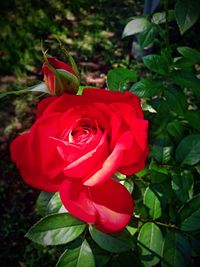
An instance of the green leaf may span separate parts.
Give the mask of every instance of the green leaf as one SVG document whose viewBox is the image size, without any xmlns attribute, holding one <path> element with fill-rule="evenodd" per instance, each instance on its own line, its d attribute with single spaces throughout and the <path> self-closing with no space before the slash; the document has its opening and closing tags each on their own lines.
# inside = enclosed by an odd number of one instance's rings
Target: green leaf
<svg viewBox="0 0 200 267">
<path fill-rule="evenodd" d="M 48 213 L 56 213 L 60 211 L 62 207 L 63 213 L 64 211 L 63 206 L 58 192 L 56 192 L 51 198 L 48 203 L 47 208 L 46 206 L 47 212 Z"/>
<path fill-rule="evenodd" d="M 147 26 L 146 30 L 145 30 L 138 35 L 138 42 L 141 48 L 143 49 L 147 48 L 154 43 L 156 35 L 157 35 L 158 31 L 157 27 L 152 23 L 151 23 Z"/>
<path fill-rule="evenodd" d="M 155 139 L 155 143 L 152 148 L 153 156 L 158 162 L 162 163 L 166 163 L 170 161 L 172 157 L 173 148 L 171 140 L 167 134 L 163 134 L 163 135 L 160 134 L 158 138 Z"/>
<path fill-rule="evenodd" d="M 184 203 L 192 197 L 193 189 L 193 177 L 191 171 L 190 171 L 185 170 L 180 173 L 173 172 L 171 173 L 172 179 L 172 187 L 175 192 L 176 196 L 178 197 L 178 199 Z"/>
<path fill-rule="evenodd" d="M 180 121 L 176 119 L 177 120 L 174 120 L 168 123 L 167 127 L 167 131 L 168 131 L 170 135 L 174 137 L 176 141 L 179 141 L 183 136 L 185 129 L 184 124 Z"/>
<path fill-rule="evenodd" d="M 180 227 L 182 231 L 195 231 L 200 230 L 200 194 L 192 198 L 191 200 L 184 204 L 184 205 L 179 211 Z"/>
<path fill-rule="evenodd" d="M 139 33 L 144 31 L 150 23 L 146 17 L 142 17 L 138 18 L 135 18 L 128 23 L 125 27 L 123 31 L 122 38 Z"/>
<path fill-rule="evenodd" d="M 37 243 L 44 245 L 55 245 L 64 244 L 69 242 L 77 238 L 84 230 L 86 225 L 81 221 L 77 219 L 68 213 L 63 213 L 61 214 L 57 214 L 49 215 L 43 218 L 30 228 L 30 229 L 26 235 L 28 238 Z"/>
<path fill-rule="evenodd" d="M 36 204 L 36 209 L 38 213 L 42 215 L 46 215 L 46 212 L 47 206 L 51 198 L 53 197 L 54 193 L 44 192 L 46 191 L 41 191 L 37 199 Z"/>
<path fill-rule="evenodd" d="M 163 91 L 164 87 L 161 81 L 156 80 L 152 79 L 144 79 L 142 78 L 139 82 L 135 83 L 130 89 L 131 92 L 135 94 L 139 97 L 144 98 L 148 98 L 153 96 L 157 96 L 158 95 Z"/>
<path fill-rule="evenodd" d="M 175 113 L 176 115 L 183 116 L 187 109 L 187 102 L 186 98 L 184 94 L 181 90 L 171 89 L 173 90 L 166 90 L 164 93 L 164 95 L 166 99 L 167 104 L 171 113 Z M 178 98 L 178 102 L 177 100 Z"/>
<path fill-rule="evenodd" d="M 196 96 L 199 97 L 200 97 L 200 79 L 197 78 L 194 73 L 190 70 L 173 70 L 170 74 L 170 78 L 173 82 L 174 84 L 178 85 L 183 88 L 191 88 Z"/>
<path fill-rule="evenodd" d="M 163 254 L 162 267 L 185 267 L 190 266 L 190 259 L 191 249 L 189 244 L 187 240 L 180 234 L 175 232 L 169 231 L 171 232 L 168 232 L 165 238 L 163 249 Z"/>
<path fill-rule="evenodd" d="M 182 164 L 191 165 L 197 164 L 200 160 L 200 134 L 193 134 L 186 136 L 179 144 L 176 150 L 176 160 Z"/>
<path fill-rule="evenodd" d="M 161 75 L 166 75 L 168 73 L 169 69 L 168 65 L 164 57 L 163 57 L 160 55 L 153 54 L 143 57 L 143 60 L 144 64 L 148 69 Z"/>
<path fill-rule="evenodd" d="M 132 248 L 134 244 L 133 243 L 132 238 L 128 231 L 126 230 L 124 230 L 116 234 L 106 234 L 102 232 L 91 226 L 89 228 L 91 236 L 96 243 L 102 248 L 108 251 L 113 252 L 117 252 L 115 253 L 126 251 Z"/>
<path fill-rule="evenodd" d="M 147 187 L 147 188 L 144 194 L 144 205 L 148 207 L 149 209 L 149 214 L 154 220 L 160 218 L 162 214 L 161 204 L 159 200 L 159 199 L 156 194 L 151 188 L 152 187 Z"/>
<path fill-rule="evenodd" d="M 199 8 L 200 8 L 200 4 L 199 1 L 195 0 L 178 0 L 175 6 L 175 14 L 176 20 L 178 24 L 181 34 L 182 34 L 188 30 L 188 29 L 194 25 L 194 24 L 198 19 L 200 15 Z"/>
<path fill-rule="evenodd" d="M 193 61 L 193 64 L 199 63 L 200 61 L 200 52 L 198 50 L 188 47 L 178 47 L 177 49 L 180 54 L 188 60 Z"/>
<path fill-rule="evenodd" d="M 156 24 L 161 24 L 166 22 L 166 12 L 156 12 L 158 13 L 154 13 L 152 17 L 152 22 Z M 174 10 L 168 10 L 168 21 L 171 21 L 175 19 L 175 17 Z"/>
<path fill-rule="evenodd" d="M 189 125 L 194 129 L 200 131 L 200 112 L 198 111 L 191 110 L 187 110 L 185 114 L 184 113 L 184 118 L 188 121 Z"/>
<path fill-rule="evenodd" d="M 94 257 L 91 249 L 87 241 L 85 239 L 82 244 L 79 247 L 71 249 L 67 249 L 60 257 L 58 262 L 56 265 L 56 267 L 87 267 L 95 267 Z"/>
<path fill-rule="evenodd" d="M 136 81 L 137 75 L 136 77 L 136 72 L 132 70 L 129 70 L 125 68 L 116 68 L 118 69 L 113 69 L 108 72 L 107 79 L 107 86 L 109 90 L 119 91 L 123 91 L 123 85 L 127 83 Z"/>
<path fill-rule="evenodd" d="M 150 174 L 150 178 L 153 184 L 154 183 L 161 183 L 167 179 L 168 175 L 168 171 L 165 167 L 159 166 L 154 162 L 152 162 L 152 164 L 151 162 L 149 166 Z"/>
<path fill-rule="evenodd" d="M 145 267 L 148 267 L 156 265 L 160 260 L 162 252 L 163 241 L 163 237 L 160 228 L 156 225 L 154 223 L 148 222 L 143 225 L 138 236 L 138 244 L 141 250 L 141 259 Z"/>
</svg>

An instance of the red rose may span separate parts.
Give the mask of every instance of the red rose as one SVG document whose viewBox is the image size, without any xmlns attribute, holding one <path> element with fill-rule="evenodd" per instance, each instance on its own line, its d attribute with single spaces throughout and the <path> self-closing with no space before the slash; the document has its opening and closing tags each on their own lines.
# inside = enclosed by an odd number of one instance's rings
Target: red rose
<svg viewBox="0 0 200 267">
<path fill-rule="evenodd" d="M 65 91 L 68 93 L 76 93 L 78 90 L 79 85 L 79 81 L 73 69 L 68 65 L 63 62 L 56 59 L 57 58 L 49 57 L 45 63 L 43 64 L 42 69 L 44 76 L 44 80 L 52 95 L 60 95 Z"/>
<path fill-rule="evenodd" d="M 131 196 L 121 184 L 111 179 L 115 172 L 118 171 L 126 175 L 131 175 L 140 170 L 144 167 L 146 158 L 148 153 L 147 138 L 147 134 L 148 122 L 143 119 L 143 114 L 138 98 L 130 92 L 123 93 L 117 92 L 112 92 L 100 89 L 85 89 L 82 96 L 64 94 L 59 97 L 50 97 L 40 102 L 38 106 L 37 119 L 30 131 L 23 134 L 16 138 L 11 145 L 11 151 L 12 159 L 21 171 L 21 175 L 27 183 L 37 188 L 47 191 L 60 191 L 61 199 L 67 210 L 75 216 L 87 222 L 95 224 L 97 228 L 105 232 L 115 232 L 121 230 L 128 223 L 133 211 L 133 204 Z"/>
</svg>

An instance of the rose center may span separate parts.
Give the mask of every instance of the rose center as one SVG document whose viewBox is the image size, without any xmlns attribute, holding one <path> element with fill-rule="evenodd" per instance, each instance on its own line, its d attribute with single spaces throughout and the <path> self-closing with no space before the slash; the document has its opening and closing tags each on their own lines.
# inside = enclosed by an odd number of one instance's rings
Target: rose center
<svg viewBox="0 0 200 267">
<path fill-rule="evenodd" d="M 90 142 L 90 141 L 97 132 L 97 128 L 96 127 L 92 121 L 88 119 L 89 120 L 83 120 L 77 121 L 77 122 L 73 127 L 69 133 L 69 134 L 68 138 L 70 143 L 86 143 Z"/>
</svg>

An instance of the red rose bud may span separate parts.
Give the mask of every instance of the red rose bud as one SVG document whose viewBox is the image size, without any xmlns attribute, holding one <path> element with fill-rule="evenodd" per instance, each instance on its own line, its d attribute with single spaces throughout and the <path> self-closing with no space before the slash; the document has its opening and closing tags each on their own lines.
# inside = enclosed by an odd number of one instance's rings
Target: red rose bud
<svg viewBox="0 0 200 267">
<path fill-rule="evenodd" d="M 42 67 L 42 69 L 44 76 L 44 80 L 51 94 L 59 96 L 64 92 L 75 94 L 77 93 L 79 86 L 79 80 L 74 70 L 68 65 L 63 62 L 56 59 L 57 58 L 49 57 L 44 63 Z"/>
</svg>

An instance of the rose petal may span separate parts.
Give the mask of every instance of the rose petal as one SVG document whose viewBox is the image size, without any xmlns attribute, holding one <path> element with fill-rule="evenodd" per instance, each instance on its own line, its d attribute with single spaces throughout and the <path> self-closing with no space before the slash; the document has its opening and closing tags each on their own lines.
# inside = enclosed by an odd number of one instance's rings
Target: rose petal
<svg viewBox="0 0 200 267">
<path fill-rule="evenodd" d="M 97 187 L 88 187 L 81 185 L 81 183 L 74 182 L 67 180 L 62 183 L 60 190 L 61 199 L 64 205 L 69 212 L 76 217 L 88 223 L 92 223 L 99 229 L 104 232 L 109 233 L 116 232 L 122 230 L 128 223 L 132 215 L 133 211 L 133 202 L 131 196 L 124 186 L 112 180 L 109 180 L 101 185 Z"/>
<path fill-rule="evenodd" d="M 107 159 L 104 162 L 99 170 L 90 177 L 83 180 L 85 180 L 84 185 L 89 186 L 96 186 L 104 182 L 112 177 L 119 167 L 122 159 L 123 157 L 124 150 L 129 149 L 132 144 L 132 137 L 131 133 L 128 131 L 121 135 L 114 149 Z"/>
<path fill-rule="evenodd" d="M 50 96 L 52 97 L 48 97 L 40 101 L 37 106 L 37 110 L 36 117 L 39 118 L 47 107 L 49 105 L 57 99 L 57 97 L 55 96 Z"/>
<path fill-rule="evenodd" d="M 53 113 L 47 116 L 43 116 L 37 120 L 30 130 L 29 135 L 29 139 L 28 143 L 29 149 L 30 159 L 33 164 L 32 168 L 40 172 L 49 179 L 52 179 L 58 175 L 63 170 L 65 162 L 60 155 L 54 142 L 51 138 L 51 136 L 57 137 L 58 133 L 58 125 L 60 114 L 58 113 Z"/>
<path fill-rule="evenodd" d="M 60 195 L 62 202 L 67 210 L 73 215 L 78 218 L 89 223 L 94 223 L 96 220 L 97 215 L 96 210 L 91 201 L 89 194 L 88 188 L 84 186 L 80 183 L 75 181 L 72 182 L 70 179 L 66 179 L 62 184 L 60 188 Z"/>
<path fill-rule="evenodd" d="M 121 230 L 128 224 L 133 212 L 134 207 L 132 197 L 124 186 L 117 182 L 112 180 L 108 180 L 107 182 L 103 184 L 99 187 L 94 187 L 90 188 L 91 196 L 93 204 L 97 211 L 99 216 L 97 222 L 96 220 L 95 226 L 100 230 L 107 233 L 117 232 Z"/>
<path fill-rule="evenodd" d="M 140 103 L 140 99 L 135 95 L 130 92 L 126 91 L 125 93 L 115 91 L 115 92 L 110 91 L 103 89 L 95 89 L 95 90 L 92 88 L 85 88 L 82 95 L 88 98 L 93 102 L 112 103 L 116 103 L 114 102 L 120 103 L 124 103 L 128 104 L 133 107 L 136 112 L 138 117 L 141 118 L 143 118 L 143 114 Z"/>
<path fill-rule="evenodd" d="M 20 135 L 12 142 L 10 146 L 11 154 L 12 161 L 14 161 L 20 170 L 21 175 L 26 183 L 36 188 L 50 192 L 57 192 L 59 187 L 57 181 L 53 183 L 44 177 L 43 177 L 41 173 L 36 171 L 33 167 L 33 163 L 30 156 L 28 149 L 28 145 L 29 133 L 25 133 L 21 135 Z"/>
<path fill-rule="evenodd" d="M 89 171 L 97 166 L 98 166 L 98 164 L 106 159 L 108 155 L 108 144 L 106 138 L 106 132 L 102 137 L 98 145 L 92 150 L 79 157 L 79 158 L 68 165 L 64 168 L 64 174 L 69 177 L 80 178 L 84 178 L 85 176 Z M 70 147 L 69 149 L 69 154 L 70 152 Z"/>
</svg>

